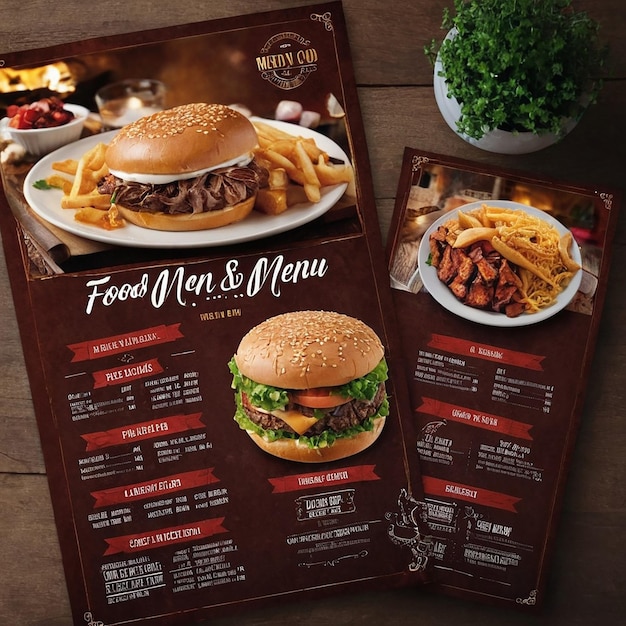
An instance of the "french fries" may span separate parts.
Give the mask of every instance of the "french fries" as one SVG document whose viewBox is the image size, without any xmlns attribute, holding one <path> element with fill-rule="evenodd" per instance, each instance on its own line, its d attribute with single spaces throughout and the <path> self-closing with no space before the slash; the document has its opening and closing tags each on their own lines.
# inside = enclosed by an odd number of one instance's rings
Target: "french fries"
<svg viewBox="0 0 626 626">
<path fill-rule="evenodd" d="M 480 226 L 472 226 L 461 231 L 454 242 L 453 247 L 456 248 L 464 248 L 482 240 L 491 241 L 498 233 L 497 229 L 495 228 Z M 459 212 L 459 217 L 466 214 Z M 461 219 L 459 219 L 459 223 L 461 223 Z"/>
<path fill-rule="evenodd" d="M 75 175 L 77 169 L 78 161 L 74 159 L 66 159 L 68 160 L 54 162 L 52 166 L 54 170 L 67 174 L 71 175 Z"/>
<path fill-rule="evenodd" d="M 503 241 L 498 237 L 492 237 L 491 242 L 493 248 L 509 261 L 522 268 L 527 270 L 542 280 L 553 288 L 558 289 L 557 283 L 551 278 L 543 272 L 539 266 L 528 259 L 521 253 Z"/>
<path fill-rule="evenodd" d="M 71 193 L 63 196 L 61 200 L 61 207 L 68 209 L 80 209 L 86 207 L 108 210 L 110 203 L 110 196 L 101 194 L 96 191 L 82 194 L 72 195 Z"/>
<path fill-rule="evenodd" d="M 304 177 L 304 187 L 307 198 L 314 203 L 319 202 L 321 198 L 321 185 L 313 164 L 303 146 L 302 141 L 296 141 L 294 152 L 295 159 Z"/>
<path fill-rule="evenodd" d="M 277 215 L 285 211 L 291 205 L 288 200 L 287 191 L 291 184 L 286 170 L 281 167 L 269 168 L 268 186 L 260 188 L 257 193 L 255 208 L 264 213 L 270 215 Z"/>
<path fill-rule="evenodd" d="M 569 271 L 574 272 L 578 271 L 580 269 L 580 265 L 575 261 L 571 257 L 569 251 L 573 243 L 573 238 L 570 232 L 568 232 L 562 236 L 559 241 L 559 252 L 562 260 L 565 266 Z"/>
<path fill-rule="evenodd" d="M 46 182 L 49 186 L 59 188 L 65 193 L 63 194 L 69 194 L 71 190 L 73 184 L 73 180 L 57 174 L 54 174 L 46 178 Z"/>
<path fill-rule="evenodd" d="M 60 187 L 63 191 L 61 202 L 61 207 L 65 209 L 76 209 L 75 219 L 109 229 L 123 226 L 123 221 L 116 216 L 107 216 L 111 206 L 111 196 L 99 193 L 97 187 L 98 181 L 109 172 L 105 162 L 106 145 L 100 142 L 86 152 L 78 159 L 69 159 L 53 162 L 52 169 L 61 174 L 54 174 L 45 179 L 50 186 Z M 70 175 L 72 179 L 60 175 Z"/>
<path fill-rule="evenodd" d="M 477 228 L 483 227 L 487 228 L 481 220 L 477 217 L 467 212 L 458 211 L 460 212 L 458 214 L 459 226 L 464 229 Z"/>
<path fill-rule="evenodd" d="M 353 173 L 350 164 L 336 164 L 331 161 L 329 155 L 318 147 L 313 138 L 306 138 L 292 135 L 264 122 L 255 121 L 259 145 L 256 156 L 270 171 L 268 186 L 259 190 L 255 207 L 259 211 L 273 215 L 281 213 L 291 206 L 303 202 L 318 203 L 321 199 L 321 189 L 326 186 L 353 182 Z"/>
<path fill-rule="evenodd" d="M 524 263 L 519 257 L 511 252 L 515 252 L 514 242 L 535 237 L 542 234 L 546 239 L 555 238 L 556 234 L 549 225 L 542 220 L 532 220 L 525 212 L 493 207 L 484 204 L 480 208 L 470 212 L 458 211 L 458 223 L 460 229 L 453 244 L 454 248 L 463 248 L 482 240 L 490 241 L 499 252 L 509 260 L 523 267 Z M 569 251 L 573 242 L 571 234 L 567 233 L 558 239 L 558 249 L 563 265 L 570 271 L 574 272 L 581 268 L 572 258 Z M 545 279 L 537 267 L 527 265 L 526 269 Z"/>
<path fill-rule="evenodd" d="M 124 220 L 120 216 L 114 205 L 112 205 L 110 209 L 106 211 L 96 208 L 87 206 L 78 210 L 75 215 L 75 219 L 78 221 L 110 230 L 124 226 Z"/>
</svg>

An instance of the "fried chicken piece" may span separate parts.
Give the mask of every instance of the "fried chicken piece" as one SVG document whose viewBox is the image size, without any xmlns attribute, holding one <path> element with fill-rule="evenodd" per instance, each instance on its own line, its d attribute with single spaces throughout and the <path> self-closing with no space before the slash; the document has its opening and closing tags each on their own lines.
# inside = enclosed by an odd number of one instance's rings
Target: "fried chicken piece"
<svg viewBox="0 0 626 626">
<path fill-rule="evenodd" d="M 457 269 L 453 280 L 450 282 L 449 287 L 455 296 L 463 302 L 467 296 L 469 284 L 475 274 L 475 266 L 471 258 L 461 249 L 453 249 L 452 256 Z"/>
<path fill-rule="evenodd" d="M 489 309 L 490 307 L 494 292 L 494 286 L 486 284 L 481 275 L 477 274 L 469 287 L 466 299 L 464 300 L 464 304 L 479 309 Z"/>
<path fill-rule="evenodd" d="M 504 311 L 506 306 L 510 304 L 516 295 L 519 296 L 521 291 L 522 283 L 520 278 L 511 268 L 506 259 L 502 259 L 499 271 L 499 274 L 492 305 L 493 310 L 500 312 Z"/>
<path fill-rule="evenodd" d="M 477 245 L 469 251 L 469 255 L 476 265 L 477 269 L 485 283 L 490 284 L 498 278 L 498 270 L 496 265 L 486 258 L 485 258 L 482 246 Z"/>
<path fill-rule="evenodd" d="M 456 258 L 453 254 L 453 249 L 449 246 L 445 246 L 439 265 L 437 267 L 437 274 L 439 279 L 446 284 L 449 284 L 454 278 L 456 276 L 457 268 Z"/>
</svg>

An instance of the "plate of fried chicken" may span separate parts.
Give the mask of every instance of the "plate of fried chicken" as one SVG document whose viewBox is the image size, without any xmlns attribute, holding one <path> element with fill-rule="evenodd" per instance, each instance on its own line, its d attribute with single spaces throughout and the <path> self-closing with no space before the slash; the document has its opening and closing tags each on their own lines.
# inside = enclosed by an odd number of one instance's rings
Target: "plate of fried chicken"
<svg viewBox="0 0 626 626">
<path fill-rule="evenodd" d="M 446 240 L 446 231 L 452 220 L 458 218 L 457 212 L 453 211 L 442 216 L 433 223 L 423 235 L 418 252 L 418 272 L 424 287 L 439 304 L 451 312 L 471 321 L 492 326 L 508 327 L 523 326 L 537 323 L 555 315 L 570 303 L 579 289 L 583 273 L 582 269 L 573 272 L 571 279 L 556 291 L 552 303 L 537 310 L 529 310 L 520 293 L 520 268 L 505 258 L 486 241 L 480 241 L 468 247 L 456 248 Z M 542 210 L 508 201 L 492 201 L 505 210 L 524 210 L 527 214 L 539 217 L 558 232 L 559 236 L 571 236 L 570 231 L 560 222 Z M 580 267 L 582 261 L 579 247 L 573 239 L 569 250 L 572 261 Z M 480 207 L 484 202 L 475 202 L 463 206 L 457 211 L 470 212 Z"/>
</svg>

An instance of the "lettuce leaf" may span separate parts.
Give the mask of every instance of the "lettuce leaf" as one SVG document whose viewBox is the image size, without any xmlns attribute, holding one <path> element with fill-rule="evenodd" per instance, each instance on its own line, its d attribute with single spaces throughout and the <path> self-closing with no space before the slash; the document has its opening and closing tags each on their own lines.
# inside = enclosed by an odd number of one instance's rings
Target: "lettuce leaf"
<svg viewBox="0 0 626 626">
<path fill-rule="evenodd" d="M 233 357 L 228 365 L 233 377 L 232 388 L 238 390 L 244 391 L 253 405 L 268 411 L 276 409 L 283 409 L 289 403 L 289 396 L 286 390 L 258 383 L 241 374 Z"/>
<path fill-rule="evenodd" d="M 241 374 L 233 356 L 228 365 L 233 377 L 232 388 L 244 391 L 253 405 L 269 411 L 276 409 L 283 409 L 289 402 L 288 390 L 258 383 Z M 375 396 L 380 384 L 388 379 L 388 367 L 384 357 L 373 370 L 364 376 L 351 381 L 343 385 L 335 387 L 331 393 L 345 397 L 349 397 L 361 400 L 371 401 Z"/>
<path fill-rule="evenodd" d="M 336 388 L 336 393 L 345 397 L 351 397 L 360 400 L 371 401 L 376 395 L 379 385 L 387 380 L 388 376 L 388 367 L 385 359 L 382 359 L 376 367 L 370 372 L 364 376 L 356 379 Z"/>
</svg>

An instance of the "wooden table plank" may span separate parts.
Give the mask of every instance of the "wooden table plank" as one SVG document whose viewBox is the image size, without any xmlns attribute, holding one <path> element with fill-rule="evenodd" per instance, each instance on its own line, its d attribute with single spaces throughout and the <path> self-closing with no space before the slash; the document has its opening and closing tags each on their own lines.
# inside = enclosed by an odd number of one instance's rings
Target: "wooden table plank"
<svg viewBox="0 0 626 626">
<path fill-rule="evenodd" d="M 123 5 L 123 10 L 112 14 L 110 2 L 94 3 L 86 12 L 82 0 L 63 0 L 56 14 L 40 18 L 40 5 L 24 6 L 17 12 L 11 2 L 0 3 L 0 54 L 97 37 L 233 16 L 262 11 L 314 4 L 306 0 L 265 0 L 261 5 L 239 0 L 210 2 L 210 6 L 191 0 L 181 0 L 175 3 L 160 3 L 158 12 L 149 0 L 139 0 Z M 419 2 L 382 2 L 374 0 L 344 0 L 343 4 L 350 38 L 357 82 L 364 85 L 418 85 L 432 83 L 432 68 L 423 53 L 424 44 L 442 36 L 441 25 L 443 7 L 452 7 L 452 0 L 423 0 Z M 600 23 L 602 36 L 612 46 L 612 76 L 626 76 L 626 32 L 623 21 L 623 0 L 574 0 L 575 8 L 586 11 Z"/>
</svg>

